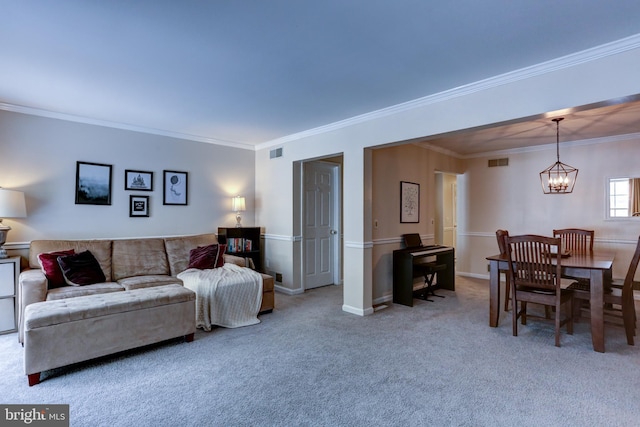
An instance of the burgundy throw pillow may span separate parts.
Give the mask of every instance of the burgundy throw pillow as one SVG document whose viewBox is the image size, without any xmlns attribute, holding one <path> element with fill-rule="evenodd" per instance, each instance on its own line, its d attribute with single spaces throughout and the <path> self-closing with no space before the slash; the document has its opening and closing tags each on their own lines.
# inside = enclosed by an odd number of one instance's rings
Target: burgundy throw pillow
<svg viewBox="0 0 640 427">
<path fill-rule="evenodd" d="M 89 250 L 77 254 L 62 256 L 58 256 L 58 263 L 62 271 L 66 283 L 73 286 L 79 286 L 88 285 L 96 283 L 105 282 L 106 278 L 98 262 Z"/>
<path fill-rule="evenodd" d="M 57 257 L 75 254 L 75 250 L 71 249 L 70 250 L 58 251 L 46 253 L 40 253 L 38 256 L 38 260 L 42 270 L 44 273 L 48 281 L 48 288 L 51 289 L 68 285 L 66 284 L 62 271 L 57 261 Z"/>
<path fill-rule="evenodd" d="M 227 245 L 225 244 L 219 244 L 218 247 L 218 254 L 217 261 L 215 267 L 216 268 L 222 267 L 225 263 L 224 259 L 224 255 L 226 251 Z"/>
<path fill-rule="evenodd" d="M 219 249 L 218 248 L 218 244 L 207 245 L 209 246 L 198 247 L 190 251 L 190 256 L 188 268 L 203 269 L 212 269 L 216 267 Z"/>
</svg>

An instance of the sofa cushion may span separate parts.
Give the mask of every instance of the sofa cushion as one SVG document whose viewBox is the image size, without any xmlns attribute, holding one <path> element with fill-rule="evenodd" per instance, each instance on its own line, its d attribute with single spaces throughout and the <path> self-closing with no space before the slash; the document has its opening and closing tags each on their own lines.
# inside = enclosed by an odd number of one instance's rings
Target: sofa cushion
<svg viewBox="0 0 640 427">
<path fill-rule="evenodd" d="M 80 253 L 61 256 L 58 257 L 58 263 L 62 271 L 65 280 L 69 285 L 76 286 L 81 286 L 105 282 L 106 278 L 98 262 L 91 252 L 87 250 Z"/>
<path fill-rule="evenodd" d="M 124 291 L 124 288 L 120 284 L 113 282 L 106 282 L 102 283 L 98 283 L 84 286 L 66 286 L 49 290 L 46 296 L 46 301 L 54 300 L 78 297 L 78 296 L 93 295 L 107 293 Z"/>
<path fill-rule="evenodd" d="M 223 266 L 225 262 L 225 258 L 224 256 L 227 248 L 227 244 L 219 244 L 218 247 L 218 253 L 215 268 L 219 268 Z"/>
<path fill-rule="evenodd" d="M 32 268 L 41 268 L 38 259 L 38 254 L 42 253 L 74 249 L 73 250 L 77 253 L 89 250 L 98 261 L 107 281 L 112 281 L 112 269 L 111 271 L 112 261 L 111 240 L 34 240 L 30 243 L 29 260 L 29 266 Z"/>
<path fill-rule="evenodd" d="M 113 241 L 113 280 L 118 281 L 126 277 L 153 275 L 169 275 L 169 268 L 163 239 L 159 238 L 144 238 L 142 239 L 126 239 Z"/>
<path fill-rule="evenodd" d="M 182 281 L 174 277 L 166 275 L 149 275 L 145 276 L 134 276 L 118 280 L 118 284 L 122 286 L 126 290 L 132 290 L 172 284 L 178 284 L 182 285 Z"/>
<path fill-rule="evenodd" d="M 63 301 L 34 303 L 28 306 L 25 316 L 25 329 L 29 330 L 59 324 L 133 311 L 138 311 L 149 308 L 192 301 L 196 299 L 195 292 L 178 285 L 152 289 L 146 289 L 129 292 L 124 292 L 107 296 L 96 296 L 89 298 L 74 298 Z"/>
<path fill-rule="evenodd" d="M 213 244 L 205 246 L 201 246 L 190 250 L 190 254 L 188 268 L 203 269 L 211 269 L 217 267 L 217 262 L 219 255 L 219 249 L 218 244 Z"/>
<path fill-rule="evenodd" d="M 172 276 L 176 276 L 181 272 L 187 269 L 189 262 L 190 250 L 201 246 L 205 246 L 218 243 L 216 235 L 212 233 L 210 234 L 204 234 L 189 236 L 169 237 L 164 239 L 168 261 L 169 261 L 170 273 Z"/>
<path fill-rule="evenodd" d="M 58 263 L 58 257 L 61 256 L 70 255 L 76 253 L 72 248 L 71 250 L 50 252 L 38 254 L 38 260 L 42 270 L 48 281 L 48 288 L 51 289 L 67 285 L 62 271 Z"/>
</svg>

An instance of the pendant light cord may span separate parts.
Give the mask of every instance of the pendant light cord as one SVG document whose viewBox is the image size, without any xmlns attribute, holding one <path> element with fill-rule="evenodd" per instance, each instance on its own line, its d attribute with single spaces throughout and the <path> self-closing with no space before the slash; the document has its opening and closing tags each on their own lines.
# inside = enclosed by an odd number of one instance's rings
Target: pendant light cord
<svg viewBox="0 0 640 427">
<path fill-rule="evenodd" d="M 563 120 L 565 118 L 554 118 L 556 119 L 552 119 L 555 123 L 556 121 L 556 132 L 557 152 L 557 160 L 558 164 L 560 162 L 559 151 L 559 122 Z"/>
</svg>

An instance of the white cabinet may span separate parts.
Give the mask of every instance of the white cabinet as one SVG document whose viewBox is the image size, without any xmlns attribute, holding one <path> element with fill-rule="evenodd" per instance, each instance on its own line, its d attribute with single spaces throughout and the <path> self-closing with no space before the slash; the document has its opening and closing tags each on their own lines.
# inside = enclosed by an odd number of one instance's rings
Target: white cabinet
<svg viewBox="0 0 640 427">
<path fill-rule="evenodd" d="M 12 257 L 10 258 L 0 259 L 0 334 L 8 333 L 17 331 L 17 285 L 20 268 L 20 257 Z"/>
</svg>

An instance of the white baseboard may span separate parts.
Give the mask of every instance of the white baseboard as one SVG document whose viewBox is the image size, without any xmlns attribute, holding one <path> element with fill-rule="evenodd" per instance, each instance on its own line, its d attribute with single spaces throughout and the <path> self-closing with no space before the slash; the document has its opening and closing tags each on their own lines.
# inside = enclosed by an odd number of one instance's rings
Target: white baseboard
<svg viewBox="0 0 640 427">
<path fill-rule="evenodd" d="M 291 289 L 278 285 L 274 285 L 274 290 L 281 293 L 288 295 L 296 295 L 304 293 L 304 289 L 300 288 L 295 289 Z"/>
<path fill-rule="evenodd" d="M 363 316 L 370 315 L 374 313 L 374 311 L 373 307 L 365 308 L 367 309 L 362 309 L 350 306 L 349 306 L 345 304 L 342 306 L 342 310 L 348 313 L 354 314 L 356 315 Z"/>
</svg>

